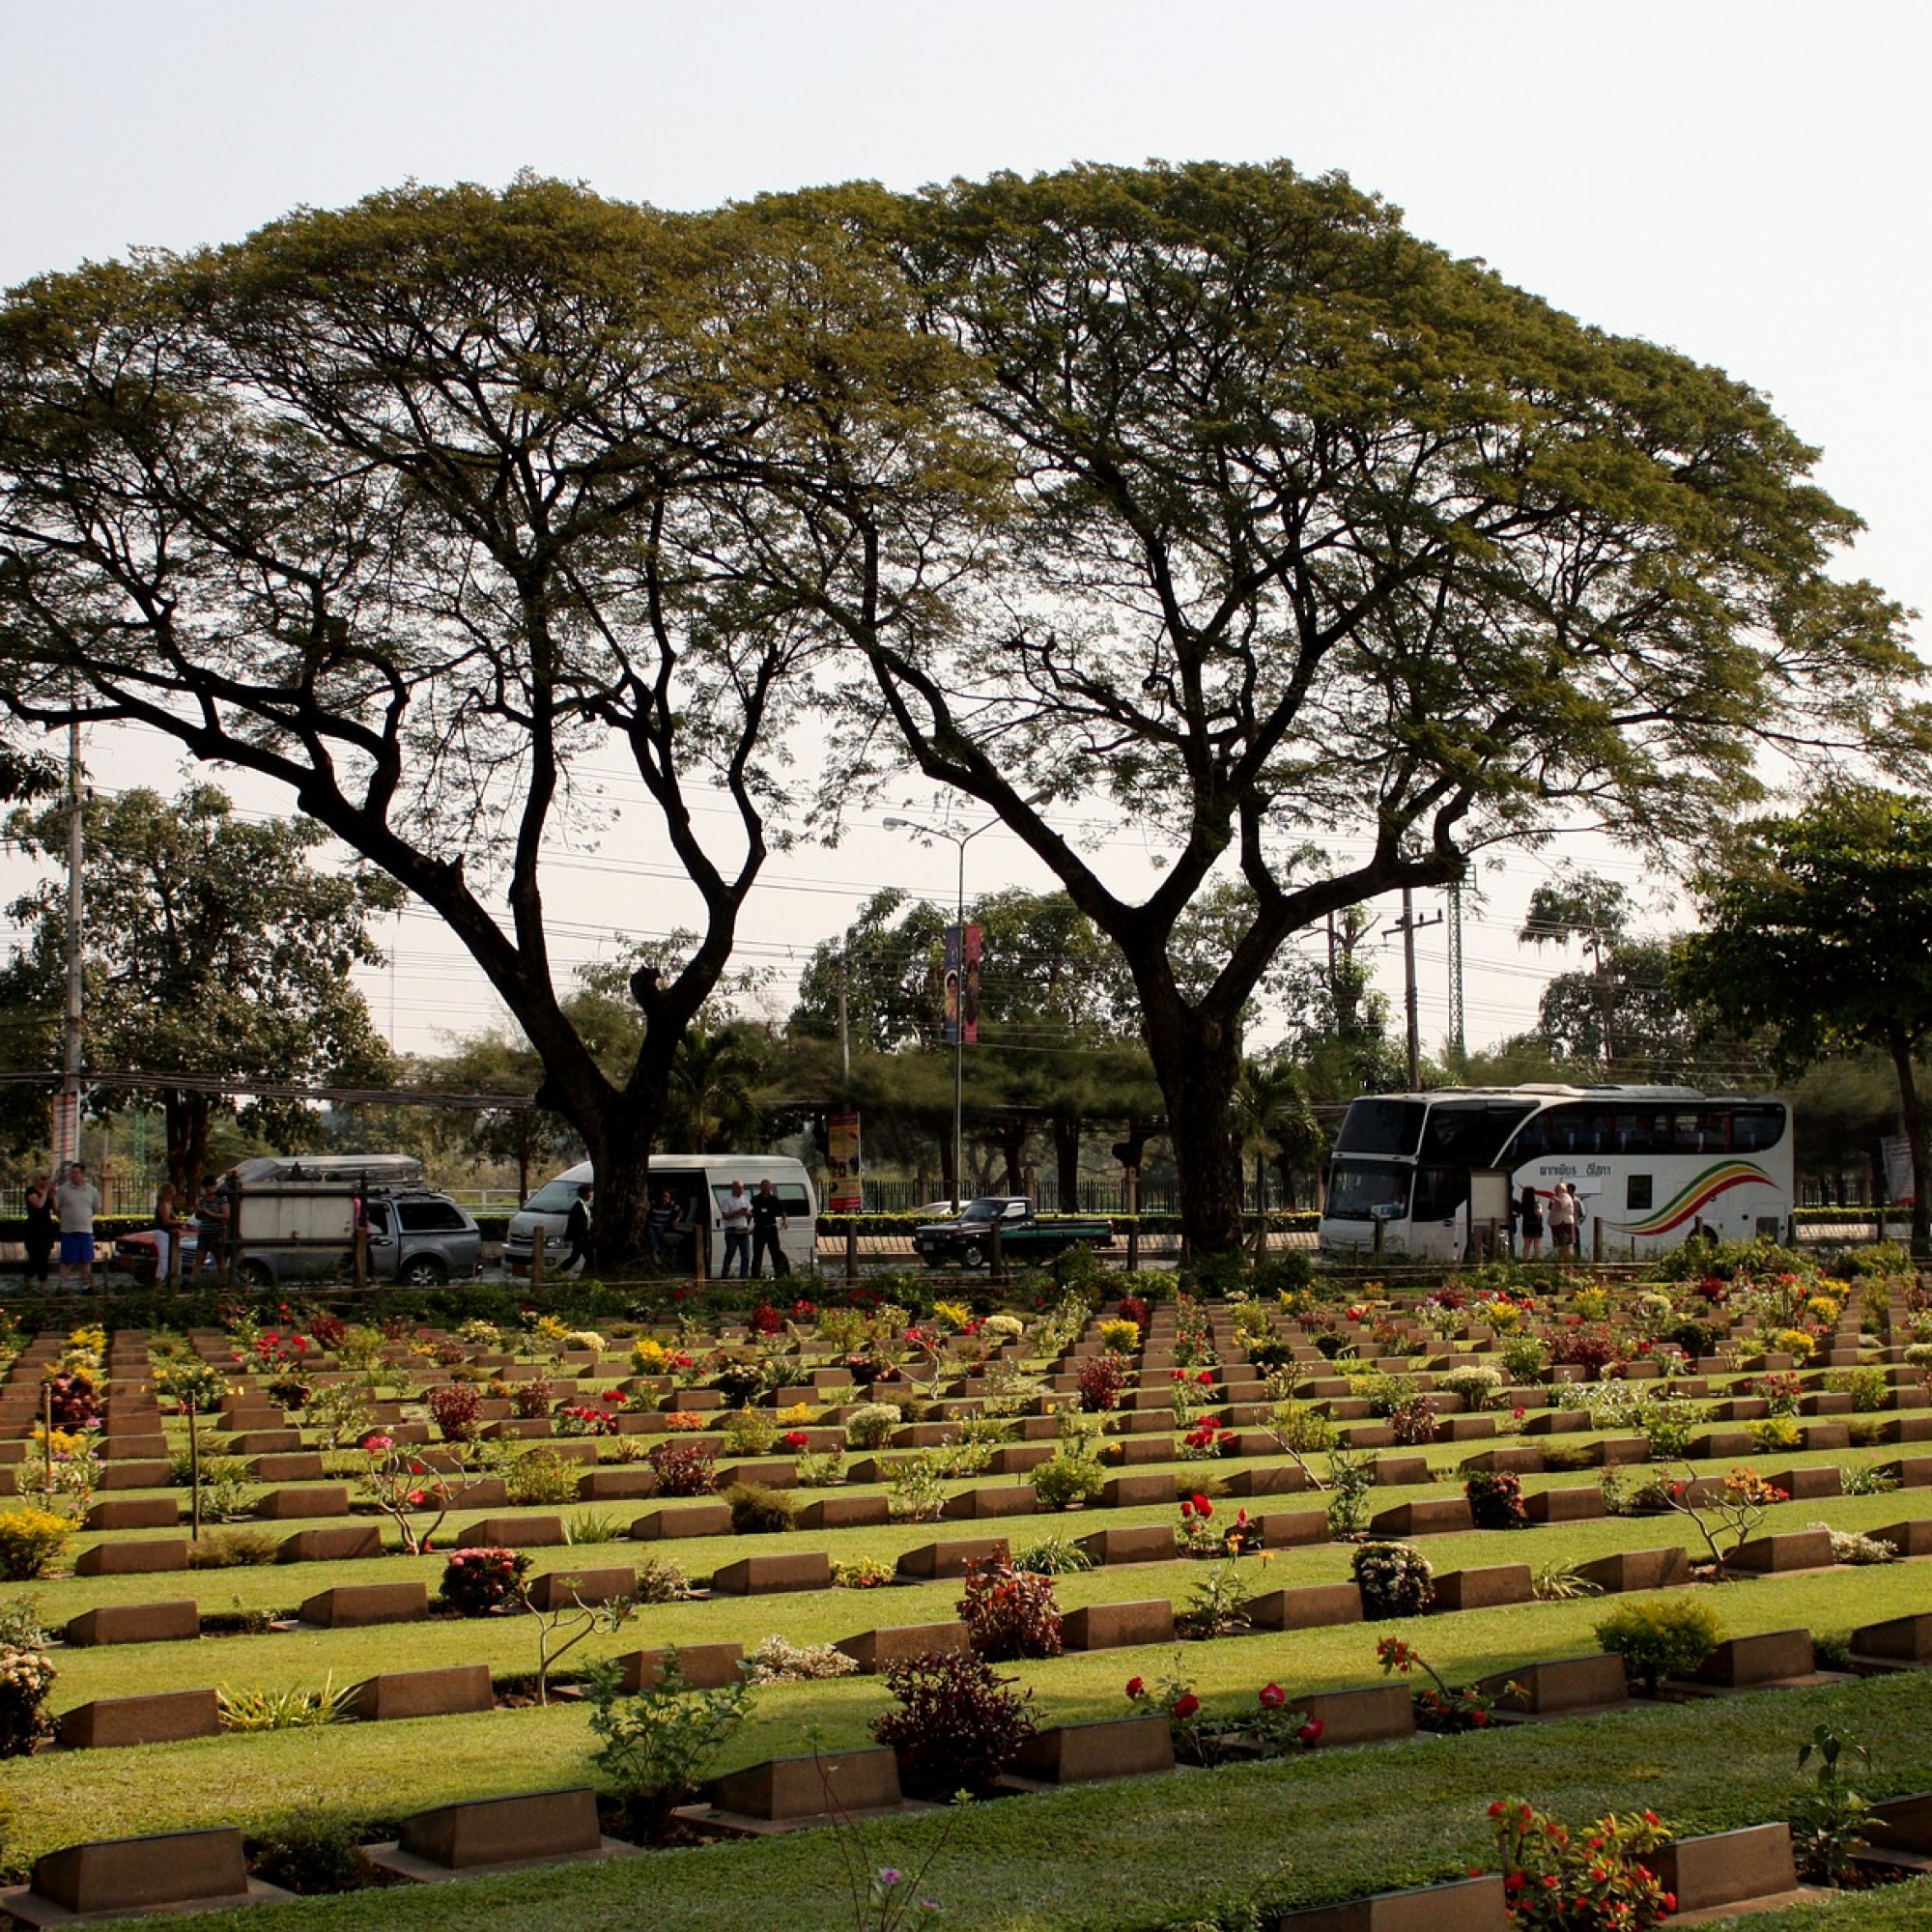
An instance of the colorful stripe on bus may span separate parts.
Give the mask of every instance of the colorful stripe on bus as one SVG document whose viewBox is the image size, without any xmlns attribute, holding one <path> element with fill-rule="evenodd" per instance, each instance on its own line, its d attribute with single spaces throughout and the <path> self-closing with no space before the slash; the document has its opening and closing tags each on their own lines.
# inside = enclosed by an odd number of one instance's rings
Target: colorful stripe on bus
<svg viewBox="0 0 1932 1932">
<path fill-rule="evenodd" d="M 1719 1195 L 1743 1184 L 1776 1185 L 1770 1175 L 1752 1163 L 1727 1160 L 1708 1168 L 1678 1192 L 1666 1205 L 1643 1220 L 1605 1224 L 1622 1234 L 1641 1236 L 1661 1235 L 1674 1229 L 1700 1212 Z"/>
</svg>

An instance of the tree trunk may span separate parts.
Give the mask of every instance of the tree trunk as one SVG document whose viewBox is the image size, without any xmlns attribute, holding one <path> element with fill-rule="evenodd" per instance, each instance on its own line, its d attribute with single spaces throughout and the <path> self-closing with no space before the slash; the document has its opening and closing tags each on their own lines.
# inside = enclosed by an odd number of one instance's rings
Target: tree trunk
<svg viewBox="0 0 1932 1932">
<path fill-rule="evenodd" d="M 1297 1184 L 1294 1167 L 1291 1157 L 1285 1153 L 1276 1155 L 1276 1165 L 1283 1191 L 1283 1205 L 1285 1211 L 1293 1212 L 1297 1210 Z"/>
<path fill-rule="evenodd" d="M 177 1201 L 186 1207 L 195 1202 L 206 1168 L 212 1100 L 205 1094 L 178 1090 L 164 1090 L 161 1095 L 168 1178 L 175 1187 Z"/>
<path fill-rule="evenodd" d="M 1244 1181 L 1240 1153 L 1232 1129 L 1231 1107 L 1240 1071 L 1239 1021 L 1228 1022 L 1201 1008 L 1189 1008 L 1177 999 L 1150 1001 L 1143 990 L 1145 1037 L 1168 1108 L 1168 1129 L 1178 1170 L 1179 1204 L 1185 1253 L 1203 1255 L 1237 1249 L 1241 1244 Z"/>
<path fill-rule="evenodd" d="M 1056 1117 L 1051 1124 L 1056 1151 L 1058 1208 L 1061 1212 L 1077 1212 L 1079 1208 L 1079 1158 L 1082 1140 L 1082 1122 L 1076 1117 Z"/>
<path fill-rule="evenodd" d="M 640 1108 L 622 1095 L 615 1095 L 600 1121 L 584 1134 L 594 1171 L 594 1192 L 591 1208 L 591 1265 L 600 1275 L 640 1259 L 647 1251 L 646 1222 L 650 1202 L 648 1164 L 657 1109 Z"/>
<path fill-rule="evenodd" d="M 1911 1242 L 1915 1255 L 1924 1253 L 1932 1235 L 1932 1159 L 1928 1159 L 1928 1124 L 1925 1104 L 1918 1092 L 1912 1057 L 1912 1041 L 1896 1031 L 1887 1038 L 1897 1078 L 1903 1123 L 1910 1149 L 1914 1179 Z"/>
<path fill-rule="evenodd" d="M 1000 1148 L 1005 1166 L 1005 1191 L 1011 1196 L 1025 1192 L 1023 1174 L 1025 1146 L 1030 1132 L 1029 1124 L 1022 1122 L 1003 1123 L 998 1134 Z"/>
</svg>

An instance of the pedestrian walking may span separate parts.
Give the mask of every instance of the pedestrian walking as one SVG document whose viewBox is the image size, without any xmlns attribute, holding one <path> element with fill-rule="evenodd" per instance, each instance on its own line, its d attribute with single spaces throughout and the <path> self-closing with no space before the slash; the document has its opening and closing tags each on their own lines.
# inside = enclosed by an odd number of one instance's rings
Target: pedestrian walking
<svg viewBox="0 0 1932 1932">
<path fill-rule="evenodd" d="M 47 1287 L 50 1262 L 58 1240 L 58 1229 L 52 1182 L 48 1174 L 39 1173 L 32 1177 L 25 1192 L 24 1287 L 44 1293 Z"/>
<path fill-rule="evenodd" d="M 753 1277 L 761 1277 L 764 1255 L 770 1254 L 775 1278 L 788 1276 L 790 1269 L 779 1239 L 780 1232 L 789 1228 L 781 1202 L 769 1179 L 764 1179 L 752 1198 L 753 1244 L 751 1272 Z"/>
<path fill-rule="evenodd" d="M 176 1203 L 176 1191 L 171 1181 L 163 1181 L 157 1191 L 155 1209 L 156 1264 L 156 1288 L 165 1288 L 173 1282 L 173 1263 L 181 1229 L 181 1221 Z"/>
<path fill-rule="evenodd" d="M 85 1164 L 77 1160 L 69 1165 L 66 1179 L 55 1188 L 55 1208 L 60 1234 L 59 1290 L 67 1293 L 71 1278 L 77 1277 L 76 1293 L 90 1293 L 95 1256 L 94 1223 L 100 1207 L 100 1194 L 88 1177 Z"/>
<path fill-rule="evenodd" d="M 753 1221 L 753 1207 L 741 1179 L 734 1179 L 720 1208 L 720 1219 L 724 1235 L 724 1245 L 721 1275 L 728 1278 L 732 1273 L 735 1257 L 738 1276 L 743 1279 L 752 1272 L 752 1233 Z"/>
</svg>

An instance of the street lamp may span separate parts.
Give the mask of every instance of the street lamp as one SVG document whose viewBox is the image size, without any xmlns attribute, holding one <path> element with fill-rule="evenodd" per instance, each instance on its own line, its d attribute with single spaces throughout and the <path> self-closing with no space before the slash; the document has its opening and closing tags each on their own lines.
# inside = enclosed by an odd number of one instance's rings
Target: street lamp
<svg viewBox="0 0 1932 1932">
<path fill-rule="evenodd" d="M 952 1208 L 956 1215 L 960 1210 L 963 1165 L 963 1054 L 965 1020 L 964 866 L 966 845 L 980 834 L 1003 822 L 997 817 L 965 831 L 948 827 L 936 827 L 898 816 L 887 816 L 882 823 L 887 830 L 906 830 L 927 838 L 943 838 L 954 843 L 957 849 L 957 872 L 955 918 L 959 951 L 959 982 L 955 995 L 953 1028 L 954 1037 Z"/>
</svg>

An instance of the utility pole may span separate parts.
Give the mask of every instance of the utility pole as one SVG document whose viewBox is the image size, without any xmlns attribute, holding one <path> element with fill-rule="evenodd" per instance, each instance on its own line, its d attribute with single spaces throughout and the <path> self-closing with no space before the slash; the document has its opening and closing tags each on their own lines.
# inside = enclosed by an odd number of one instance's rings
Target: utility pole
<svg viewBox="0 0 1932 1932">
<path fill-rule="evenodd" d="M 848 954 L 842 946 L 838 957 L 837 976 L 837 1018 L 842 1075 L 849 1084 L 850 1075 L 850 1054 L 847 980 Z"/>
<path fill-rule="evenodd" d="M 1403 909 L 1401 919 L 1384 929 L 1384 935 L 1400 931 L 1404 941 L 1406 998 L 1407 1084 L 1411 1093 L 1420 1090 L 1420 1059 L 1418 996 L 1414 935 L 1417 929 L 1444 923 L 1439 912 L 1432 918 L 1418 920 L 1413 912 L 1411 888 L 1405 886 L 1402 891 Z"/>
<path fill-rule="evenodd" d="M 1466 1056 L 1462 904 L 1461 884 L 1459 880 L 1448 888 L 1448 925 L 1449 1036 L 1458 1075 L 1462 1077 Z"/>
<path fill-rule="evenodd" d="M 68 788 L 70 819 L 69 830 L 63 1073 L 55 1114 L 52 1153 L 56 1172 L 80 1158 L 80 1108 L 83 1055 L 83 972 L 82 968 L 84 810 L 79 724 L 69 726 Z"/>
</svg>

